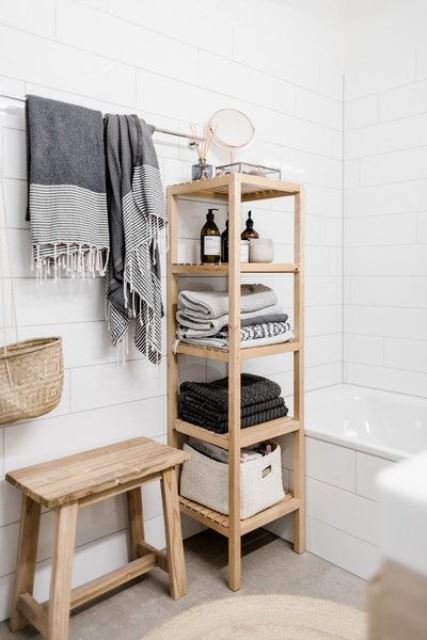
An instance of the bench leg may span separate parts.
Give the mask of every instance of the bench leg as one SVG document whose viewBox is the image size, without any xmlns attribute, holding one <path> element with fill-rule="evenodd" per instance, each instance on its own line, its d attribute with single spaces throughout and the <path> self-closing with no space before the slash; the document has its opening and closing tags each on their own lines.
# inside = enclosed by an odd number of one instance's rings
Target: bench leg
<svg viewBox="0 0 427 640">
<path fill-rule="evenodd" d="M 174 599 L 178 599 L 186 594 L 187 590 L 185 566 L 181 522 L 177 485 L 176 472 L 174 468 L 163 472 L 161 482 L 166 535 L 168 566 L 171 594 Z"/>
<path fill-rule="evenodd" d="M 74 552 L 78 507 L 78 502 L 60 507 L 56 514 L 56 527 L 49 602 L 48 607 L 48 640 L 67 640 L 69 624 L 71 595 L 72 565 Z"/>
<path fill-rule="evenodd" d="M 22 500 L 21 517 L 14 590 L 10 620 L 10 629 L 15 632 L 29 624 L 25 617 L 20 612 L 17 607 L 17 603 L 21 594 L 28 593 L 32 595 L 33 591 L 36 559 L 40 522 L 41 506 L 30 498 L 23 495 Z"/>
<path fill-rule="evenodd" d="M 139 545 L 144 543 L 144 532 L 143 513 L 141 489 L 142 488 L 138 487 L 137 488 L 127 491 L 127 505 L 129 525 L 130 541 L 130 560 L 134 560 L 140 557 Z"/>
</svg>

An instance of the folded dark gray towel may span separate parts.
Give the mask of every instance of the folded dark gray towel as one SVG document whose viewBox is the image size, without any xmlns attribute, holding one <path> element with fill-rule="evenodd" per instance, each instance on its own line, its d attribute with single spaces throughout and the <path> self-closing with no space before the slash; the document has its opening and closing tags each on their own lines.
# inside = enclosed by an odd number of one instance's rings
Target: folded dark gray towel
<svg viewBox="0 0 427 640">
<path fill-rule="evenodd" d="M 102 112 L 75 105 L 30 95 L 26 103 L 29 195 L 28 216 L 31 221 L 31 233 L 33 257 L 38 276 L 61 275 L 83 276 L 88 275 L 104 275 L 107 263 L 109 250 L 109 235 L 106 190 L 103 126 Z"/>
<path fill-rule="evenodd" d="M 187 394 L 199 399 L 201 403 L 219 412 L 226 412 L 228 409 L 228 378 L 224 378 L 211 383 L 184 382 L 180 385 L 180 393 L 184 402 Z M 245 373 L 241 375 L 241 407 L 245 407 L 269 400 L 277 398 L 281 395 L 281 387 L 276 383 L 260 376 Z"/>
<path fill-rule="evenodd" d="M 269 421 L 278 418 L 286 416 L 288 412 L 288 408 L 284 405 L 283 406 L 260 412 L 241 418 L 241 428 L 246 428 L 260 423 Z M 201 418 L 193 413 L 189 413 L 185 410 L 180 412 L 181 418 L 191 423 L 196 424 L 216 433 L 228 433 L 228 422 L 217 424 L 206 423 L 206 420 Z"/>
<path fill-rule="evenodd" d="M 228 419 L 228 412 L 219 412 L 213 409 L 208 405 L 202 404 L 195 398 L 188 394 L 184 397 L 180 395 L 180 410 L 198 417 L 202 420 L 205 420 L 206 424 L 216 424 L 227 423 Z M 279 397 L 271 400 L 269 400 L 245 407 L 241 407 L 241 417 L 247 417 L 262 412 L 281 407 L 285 404 L 283 397 Z"/>
</svg>

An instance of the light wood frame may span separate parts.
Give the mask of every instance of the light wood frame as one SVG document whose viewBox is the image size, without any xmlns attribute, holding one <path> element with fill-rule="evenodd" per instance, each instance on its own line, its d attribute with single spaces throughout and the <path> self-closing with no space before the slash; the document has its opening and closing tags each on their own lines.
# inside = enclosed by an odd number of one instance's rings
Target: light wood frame
<svg viewBox="0 0 427 640">
<path fill-rule="evenodd" d="M 303 346 L 304 342 L 303 275 L 303 189 L 300 185 L 263 177 L 234 174 L 199 181 L 168 186 L 167 194 L 169 238 L 167 284 L 168 308 L 168 441 L 170 446 L 180 446 L 184 436 L 192 436 L 229 450 L 229 517 L 184 498 L 180 498 L 181 512 L 227 537 L 229 548 L 229 568 L 228 585 L 234 592 L 241 587 L 241 536 L 290 513 L 294 513 L 295 523 L 294 550 L 299 553 L 304 552 L 304 437 L 303 426 L 304 370 Z M 294 321 L 295 339 L 291 342 L 247 349 L 240 349 L 240 285 L 242 273 L 290 273 L 294 279 Z M 295 440 L 294 455 L 294 493 L 286 495 L 284 501 L 243 521 L 240 517 L 240 448 L 268 439 L 292 433 Z M 176 343 L 176 310 L 178 298 L 178 286 L 177 277 L 182 276 L 228 276 L 229 304 L 229 343 L 228 350 L 206 348 L 184 343 Z M 294 369 L 294 416 L 272 421 L 241 430 L 240 425 L 240 378 L 242 361 L 250 358 L 281 353 L 293 353 Z M 226 362 L 228 366 L 229 388 L 229 433 L 222 435 L 178 419 L 178 354 L 184 354 Z M 240 264 L 240 210 L 242 202 L 280 197 L 295 197 L 294 262 L 287 264 Z M 229 206 L 229 263 L 217 265 L 190 265 L 177 263 L 177 250 L 178 200 L 179 196 L 194 196 L 209 201 L 220 200 Z"/>
<path fill-rule="evenodd" d="M 70 611 L 148 572 L 157 566 L 169 575 L 171 597 L 175 600 L 185 595 L 187 590 L 183 545 L 175 465 L 134 482 L 131 489 L 125 484 L 76 501 L 62 504 L 55 510 L 56 524 L 49 600 L 43 603 L 38 602 L 33 595 L 37 547 L 40 523 L 41 504 L 25 493 L 22 497 L 21 521 L 15 580 L 10 621 L 11 630 L 15 632 L 29 625 L 35 627 L 46 640 L 68 640 Z M 71 589 L 72 565 L 74 552 L 78 509 L 113 496 L 126 493 L 130 537 L 129 560 L 128 564 L 76 588 Z M 145 542 L 141 489 L 142 483 L 160 478 L 162 494 L 166 539 L 166 554 Z"/>
</svg>

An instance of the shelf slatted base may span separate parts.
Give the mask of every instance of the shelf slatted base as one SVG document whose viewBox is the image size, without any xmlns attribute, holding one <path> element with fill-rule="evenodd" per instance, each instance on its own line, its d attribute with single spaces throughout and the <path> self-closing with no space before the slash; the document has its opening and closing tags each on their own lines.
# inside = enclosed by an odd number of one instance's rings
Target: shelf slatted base
<svg viewBox="0 0 427 640">
<path fill-rule="evenodd" d="M 300 430 L 300 422 L 291 417 L 283 417 L 258 424 L 241 430 L 240 441 L 243 448 L 273 438 L 282 436 Z M 219 434 L 194 424 L 179 419 L 175 419 L 175 430 L 182 434 L 194 437 L 198 439 L 220 447 L 224 449 L 229 449 L 229 434 Z"/>
<path fill-rule="evenodd" d="M 279 518 L 296 511 L 300 508 L 300 501 L 292 496 L 292 494 L 287 494 L 284 500 L 248 518 L 241 520 L 241 534 L 244 535 L 273 521 Z M 181 512 L 208 527 L 227 537 L 229 529 L 229 517 L 184 497 L 180 496 L 180 506 Z"/>
<path fill-rule="evenodd" d="M 280 343 L 270 344 L 262 346 L 245 348 L 240 349 L 240 360 L 245 360 L 258 357 L 288 353 L 292 353 L 300 350 L 300 343 L 297 341 L 289 341 Z M 178 342 L 175 347 L 175 353 L 221 361 L 228 362 L 229 357 L 229 353 L 227 349 L 214 348 L 196 345 L 191 343 L 183 342 Z"/>
</svg>

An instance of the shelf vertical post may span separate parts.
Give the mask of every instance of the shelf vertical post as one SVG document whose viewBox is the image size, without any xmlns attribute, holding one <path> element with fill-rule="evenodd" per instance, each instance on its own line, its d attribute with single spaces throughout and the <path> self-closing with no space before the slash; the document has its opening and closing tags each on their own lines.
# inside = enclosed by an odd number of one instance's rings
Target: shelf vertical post
<svg viewBox="0 0 427 640">
<path fill-rule="evenodd" d="M 228 413 L 229 435 L 229 551 L 229 588 L 234 591 L 240 590 L 241 580 L 241 541 L 240 498 L 240 436 L 241 414 L 240 400 L 241 392 L 240 337 L 240 212 L 241 194 L 241 178 L 239 174 L 232 174 L 230 178 L 229 197 L 229 265 L 228 281 L 229 301 L 229 329 L 228 380 L 229 402 Z"/>
<path fill-rule="evenodd" d="M 177 433 L 174 428 L 175 420 L 178 416 L 178 386 L 179 380 L 177 356 L 174 354 L 173 345 L 176 338 L 176 309 L 178 298 L 177 275 L 173 273 L 172 267 L 177 261 L 177 224 L 178 208 L 176 198 L 167 188 L 168 233 L 167 270 L 167 313 L 168 317 L 167 330 L 167 371 L 168 389 L 167 410 L 168 432 L 168 442 L 169 446 L 177 447 L 179 443 Z"/>
<path fill-rule="evenodd" d="M 294 495 L 300 502 L 300 507 L 294 514 L 295 522 L 294 550 L 299 553 L 303 552 L 305 547 L 304 514 L 304 428 L 303 424 L 304 414 L 304 316 L 304 294 L 303 285 L 304 281 L 303 258 L 304 239 L 303 233 L 304 196 L 302 186 L 295 196 L 294 260 L 300 267 L 294 277 L 294 318 L 295 338 L 300 344 L 299 350 L 294 353 L 294 378 L 293 382 L 294 404 L 294 417 L 300 421 L 300 428 L 294 435 L 295 440 L 294 467 Z"/>
</svg>

